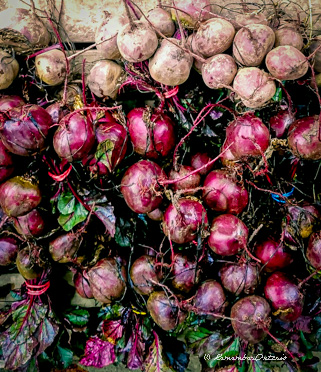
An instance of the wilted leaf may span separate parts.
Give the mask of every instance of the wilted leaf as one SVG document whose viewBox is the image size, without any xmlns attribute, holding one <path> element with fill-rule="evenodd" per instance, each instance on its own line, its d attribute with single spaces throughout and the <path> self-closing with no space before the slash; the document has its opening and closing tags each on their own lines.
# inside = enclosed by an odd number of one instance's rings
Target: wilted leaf
<svg viewBox="0 0 321 372">
<path fill-rule="evenodd" d="M 131 245 L 131 241 L 130 237 L 132 234 L 132 226 L 129 222 L 124 220 L 121 218 L 119 218 L 118 221 L 119 222 L 116 228 L 115 236 L 115 240 L 118 245 L 122 247 L 128 247 Z"/>
<path fill-rule="evenodd" d="M 104 225 L 106 229 L 109 233 L 111 237 L 115 237 L 116 225 L 116 218 L 114 214 L 114 207 L 111 205 L 103 206 L 99 206 L 99 205 L 94 207 L 94 210 L 95 214 L 101 221 Z"/>
<path fill-rule="evenodd" d="M 106 341 L 101 340 L 99 337 L 95 336 L 89 339 L 86 344 L 85 353 L 84 357 L 80 360 L 80 364 L 87 366 L 92 366 L 98 368 L 102 368 L 114 363 L 115 359 L 114 345 Z"/>
<path fill-rule="evenodd" d="M 46 317 L 43 320 L 39 327 L 37 337 L 39 341 L 39 347 L 37 351 L 37 355 L 41 354 L 46 348 L 52 344 L 59 330 L 59 327 L 53 320 Z"/>
<path fill-rule="evenodd" d="M 149 353 L 145 361 L 145 366 L 144 364 L 145 370 L 147 372 L 173 372 L 174 370 L 168 366 L 168 361 L 163 351 L 163 347 L 160 340 L 158 336 L 155 332 L 153 332 L 155 338 L 153 344 L 150 346 Z"/>
<path fill-rule="evenodd" d="M 65 215 L 61 214 L 58 218 L 59 223 L 65 231 L 70 231 L 73 227 L 82 222 L 87 218 L 88 212 L 81 203 L 76 203 L 75 207 L 72 213 Z"/>
<path fill-rule="evenodd" d="M 111 173 L 113 169 L 112 160 L 113 151 L 115 146 L 115 144 L 109 139 L 106 140 L 98 144 L 97 149 L 95 155 L 95 159 L 96 159 L 105 165 L 109 171 Z"/>
<path fill-rule="evenodd" d="M 117 340 L 122 337 L 124 331 L 124 327 L 121 323 L 121 319 L 117 319 L 119 320 L 104 320 L 102 326 L 103 334 L 106 339 L 106 340 L 115 345 Z"/>
<path fill-rule="evenodd" d="M 145 344 L 143 343 L 142 338 L 140 333 L 135 331 L 135 332 L 131 337 L 129 341 L 130 344 L 131 342 L 131 348 L 128 355 L 127 362 L 127 368 L 133 370 L 137 369 L 141 369 L 143 365 L 143 357 L 145 348 Z"/>
<path fill-rule="evenodd" d="M 74 196 L 71 192 L 65 192 L 60 195 L 58 200 L 57 207 L 60 213 L 64 215 L 67 215 L 73 212 L 74 210 L 76 200 Z"/>
</svg>

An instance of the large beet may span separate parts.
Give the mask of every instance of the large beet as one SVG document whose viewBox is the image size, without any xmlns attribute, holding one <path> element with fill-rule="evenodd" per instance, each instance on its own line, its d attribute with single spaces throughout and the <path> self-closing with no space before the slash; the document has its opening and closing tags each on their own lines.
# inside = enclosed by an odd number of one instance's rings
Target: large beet
<svg viewBox="0 0 321 372">
<path fill-rule="evenodd" d="M 224 169 L 214 170 L 208 174 L 204 182 L 203 201 L 212 209 L 218 212 L 222 212 L 234 214 L 240 214 L 248 204 L 248 193 L 245 188 L 237 184 L 236 178 L 232 175 L 228 173 L 228 171 Z"/>
<path fill-rule="evenodd" d="M 2 237 L 4 238 L 0 238 L 0 266 L 5 266 L 15 261 L 18 250 L 18 246 L 16 241 L 14 238 L 8 237 Z"/>
<path fill-rule="evenodd" d="M 156 291 L 151 294 L 148 299 L 147 304 L 147 310 L 149 311 L 150 315 L 156 324 L 165 331 L 169 331 L 173 329 L 183 321 L 185 317 L 183 313 L 179 309 L 178 305 L 174 299 L 168 297 L 166 293 L 162 291 Z"/>
<path fill-rule="evenodd" d="M 184 255 L 180 254 L 176 254 L 173 266 L 173 274 L 174 278 L 172 279 L 172 283 L 173 287 L 183 292 L 187 293 L 199 282 L 200 276 L 200 268 L 195 260 L 191 259 Z"/>
<path fill-rule="evenodd" d="M 8 150 L 4 145 L 2 141 L 0 139 L 0 183 L 2 182 L 9 177 L 12 173 L 14 169 L 13 166 L 13 162 L 12 157 Z"/>
<path fill-rule="evenodd" d="M 232 326 L 237 335 L 244 340 L 252 344 L 255 344 L 263 340 L 266 335 L 264 328 L 269 329 L 271 308 L 266 300 L 259 296 L 253 295 L 241 299 L 234 304 L 231 310 Z"/>
<path fill-rule="evenodd" d="M 127 116 L 128 120 L 128 130 L 135 152 L 149 159 L 155 159 L 160 156 L 164 157 L 168 155 L 175 145 L 174 123 L 166 114 L 151 114 L 149 110 L 145 108 L 135 108 L 129 112 Z"/>
<path fill-rule="evenodd" d="M 292 263 L 293 260 L 291 254 L 285 251 L 284 245 L 272 239 L 267 239 L 258 243 L 255 247 L 255 256 L 260 259 L 261 262 L 264 266 L 264 270 L 271 272 L 285 267 Z"/>
<path fill-rule="evenodd" d="M 221 314 L 224 313 L 225 308 L 227 304 L 225 295 L 222 287 L 217 281 L 213 280 L 208 280 L 201 284 L 196 293 L 194 299 L 194 305 L 196 309 L 198 314 L 211 315 L 207 313 Z"/>
<path fill-rule="evenodd" d="M 41 215 L 37 209 L 33 209 L 32 211 L 27 214 L 23 216 L 18 217 L 14 219 L 14 225 L 18 233 L 28 238 L 35 237 L 41 235 L 45 227 L 45 223 Z"/>
<path fill-rule="evenodd" d="M 211 249 L 217 254 L 224 256 L 231 256 L 236 254 L 240 251 L 245 248 L 247 244 L 248 234 L 248 229 L 244 223 L 237 217 L 231 214 L 224 214 L 215 218 L 212 222 L 210 231 L 210 235 L 208 239 L 208 244 Z"/>
<path fill-rule="evenodd" d="M 315 116 L 303 117 L 293 122 L 289 128 L 288 135 L 288 144 L 291 151 L 294 155 L 300 158 L 307 160 L 317 160 L 321 159 L 321 141 L 319 141 L 319 116 Z"/>
<path fill-rule="evenodd" d="M 19 176 L 15 176 L 17 177 L 12 178 L 1 184 L 0 189 L 0 205 L 4 212 L 9 216 L 13 217 L 17 217 L 25 215 L 38 206 L 41 201 L 41 193 L 39 188 L 37 184 L 30 180 Z"/>
<path fill-rule="evenodd" d="M 313 233 L 310 237 L 306 253 L 306 256 L 312 266 L 317 269 L 321 269 L 321 231 L 320 231 Z"/>
<path fill-rule="evenodd" d="M 63 159 L 65 159 L 70 162 L 81 159 L 87 155 L 93 146 L 95 139 L 93 125 L 90 119 L 79 113 L 70 113 L 61 120 L 58 128 L 54 135 L 53 142 L 54 148 L 57 154 Z"/>
<path fill-rule="evenodd" d="M 95 299 L 103 303 L 108 304 L 115 300 L 119 299 L 125 293 L 127 276 L 125 267 L 116 259 L 112 258 L 104 258 L 96 263 L 88 272 L 88 278 L 93 295 Z"/>
<path fill-rule="evenodd" d="M 45 145 L 45 141 L 50 127 L 52 123 L 52 119 L 45 109 L 36 105 L 23 105 L 25 106 L 16 107 L 10 110 L 7 114 L 2 117 L 0 130 L 2 141 L 9 151 L 17 155 L 26 156 L 33 155 L 44 149 Z"/>
<path fill-rule="evenodd" d="M 270 135 L 268 128 L 263 124 L 262 120 L 254 115 L 254 113 L 246 113 L 241 116 L 237 117 L 234 121 L 230 122 L 226 130 L 226 145 L 231 145 L 229 149 L 236 160 L 243 159 L 245 160 L 249 157 L 260 157 L 265 152 L 269 145 Z"/>
<path fill-rule="evenodd" d="M 156 260 L 155 257 L 144 255 L 134 261 L 131 267 L 130 272 L 130 276 L 133 283 L 134 289 L 137 293 L 144 295 L 149 295 L 153 292 L 156 283 L 160 280 L 162 276 L 160 270 L 155 267 Z"/>
<path fill-rule="evenodd" d="M 268 279 L 264 288 L 265 298 L 271 301 L 272 307 L 277 311 L 274 314 L 278 316 L 281 320 L 286 321 L 293 321 L 297 319 L 301 314 L 303 309 L 304 297 L 299 290 L 298 286 L 283 273 L 281 272 L 274 272 Z"/>
<path fill-rule="evenodd" d="M 128 168 L 123 177 L 121 183 L 121 191 L 128 206 L 136 213 L 147 213 L 157 208 L 162 203 L 162 195 L 159 193 L 160 187 L 157 181 L 166 179 L 166 174 L 157 164 L 151 161 L 143 160 L 134 164 Z"/>
<path fill-rule="evenodd" d="M 221 268 L 220 273 L 222 283 L 225 289 L 233 293 L 237 296 L 242 292 L 248 294 L 252 294 L 256 288 L 259 283 L 259 269 L 258 265 L 250 262 L 243 262 L 239 263 L 227 263 Z"/>
<path fill-rule="evenodd" d="M 71 262 L 80 246 L 81 240 L 74 234 L 69 233 L 65 234 L 59 236 L 51 241 L 50 240 L 49 247 L 49 251 L 51 255 L 53 260 L 58 262 L 63 263 Z"/>
<path fill-rule="evenodd" d="M 188 243 L 195 239 L 196 239 L 198 233 L 202 234 L 202 229 L 206 229 L 208 221 L 206 211 L 200 202 L 185 198 L 181 198 L 174 204 L 176 205 L 170 204 L 164 214 L 163 230 L 166 236 L 175 243 L 181 244 Z"/>
</svg>

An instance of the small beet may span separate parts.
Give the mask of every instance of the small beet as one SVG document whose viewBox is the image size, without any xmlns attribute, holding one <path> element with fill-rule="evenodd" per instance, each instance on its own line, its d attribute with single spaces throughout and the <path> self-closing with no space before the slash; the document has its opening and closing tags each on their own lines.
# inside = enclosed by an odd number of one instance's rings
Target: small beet
<svg viewBox="0 0 321 372">
<path fill-rule="evenodd" d="M 213 159 L 206 153 L 199 152 L 195 154 L 194 154 L 191 159 L 191 166 L 195 169 L 197 169 L 205 165 L 210 161 Z M 199 173 L 202 177 L 203 176 L 209 173 L 214 166 L 214 164 L 212 164 L 199 171 Z"/>
<path fill-rule="evenodd" d="M 191 195 L 196 194 L 194 193 L 198 191 L 192 190 L 199 186 L 201 181 L 201 176 L 197 173 L 195 173 L 171 185 L 174 191 L 183 190 L 191 190 L 189 191 L 184 192 L 184 195 Z M 195 170 L 192 166 L 182 165 L 180 165 L 178 170 L 177 171 L 173 169 L 170 171 L 169 175 L 169 179 L 172 180 L 176 180 L 188 175 L 189 174 Z"/>
<path fill-rule="evenodd" d="M 53 260 L 60 263 L 64 263 L 71 262 L 79 248 L 81 241 L 75 234 L 68 233 L 68 234 L 61 235 L 56 238 L 49 243 L 49 251 L 51 255 Z"/>
<path fill-rule="evenodd" d="M 81 297 L 86 298 L 93 298 L 93 294 L 91 289 L 90 284 L 87 278 L 86 279 L 87 274 L 84 273 L 86 272 L 76 272 L 73 278 L 73 281 L 77 292 Z"/>
<path fill-rule="evenodd" d="M 0 266 L 6 266 L 10 264 L 15 261 L 18 250 L 18 246 L 16 241 L 14 238 L 8 237 L 3 237 L 5 238 L 0 238 Z"/>
<path fill-rule="evenodd" d="M 312 266 L 317 269 L 321 269 L 321 231 L 320 231 L 313 233 L 310 237 L 306 253 L 306 256 Z"/>
<path fill-rule="evenodd" d="M 45 227 L 45 223 L 41 215 L 37 209 L 33 209 L 32 211 L 27 214 L 23 216 L 18 217 L 14 219 L 14 225 L 18 233 L 28 238 L 39 236 L 41 235 Z"/>
<path fill-rule="evenodd" d="M 34 252 L 28 247 L 26 247 L 19 251 L 17 255 L 16 261 L 16 265 L 19 272 L 25 279 L 29 280 L 36 279 L 40 277 L 43 271 L 43 268 L 38 265 L 35 258 Z"/>
<path fill-rule="evenodd" d="M 200 276 L 200 269 L 196 261 L 197 260 L 192 260 L 185 256 L 181 254 L 176 254 L 173 267 L 173 273 L 174 279 L 173 277 L 172 283 L 173 287 L 183 292 L 187 293 L 199 282 Z"/>
<path fill-rule="evenodd" d="M 164 330 L 167 331 L 173 330 L 178 325 L 185 319 L 185 314 L 182 313 L 174 299 L 170 299 L 166 293 L 162 291 L 156 291 L 151 294 L 148 299 L 147 304 L 147 308 L 152 318 L 157 325 Z"/>
<path fill-rule="evenodd" d="M 211 315 L 207 313 L 223 314 L 226 306 L 227 305 L 225 296 L 224 291 L 221 285 L 217 281 L 213 280 L 207 280 L 201 284 L 196 293 L 194 299 L 194 305 L 197 310 L 198 314 Z"/>
<path fill-rule="evenodd" d="M 252 295 L 238 300 L 233 306 L 231 310 L 232 326 L 236 334 L 241 338 L 251 344 L 255 344 L 258 343 L 264 339 L 266 335 L 264 328 L 269 329 L 270 325 L 270 316 L 271 310 L 270 306 L 266 300 L 260 296 Z"/>
</svg>

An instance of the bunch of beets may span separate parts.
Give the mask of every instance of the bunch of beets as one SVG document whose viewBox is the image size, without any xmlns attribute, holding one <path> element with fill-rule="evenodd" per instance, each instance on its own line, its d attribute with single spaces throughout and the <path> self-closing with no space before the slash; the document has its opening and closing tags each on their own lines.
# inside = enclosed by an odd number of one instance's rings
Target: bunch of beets
<svg viewBox="0 0 321 372">
<path fill-rule="evenodd" d="M 81 54 L 70 51 L 54 18 L 37 16 L 35 9 L 8 9 L 1 12 L 0 65 L 0 263 L 2 276 L 0 322 L 0 358 L 6 371 L 61 371 L 75 364 L 101 368 L 114 363 L 123 363 L 129 370 L 185 372 L 191 353 L 201 358 L 197 370 L 226 372 L 267 371 L 283 365 L 289 371 L 317 371 L 319 360 L 316 352 L 321 350 L 321 122 L 319 85 L 321 80 L 321 37 L 315 36 L 310 23 L 296 12 L 294 18 L 278 7 L 259 9 L 241 2 L 239 11 L 219 12 L 206 0 L 195 1 L 177 0 L 170 6 L 159 5 L 146 14 L 133 2 L 124 0 L 124 13 L 118 16 L 107 13 L 96 31 L 97 62 L 87 66 L 84 58 L 80 77 L 75 68 Z M 10 278 L 23 277 L 21 287 L 10 288 Z"/>
</svg>

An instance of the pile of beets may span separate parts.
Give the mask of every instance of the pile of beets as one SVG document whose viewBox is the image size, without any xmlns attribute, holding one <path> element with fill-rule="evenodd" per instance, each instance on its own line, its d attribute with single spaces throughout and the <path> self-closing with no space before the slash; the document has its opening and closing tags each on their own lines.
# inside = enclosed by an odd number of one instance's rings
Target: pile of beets
<svg viewBox="0 0 321 372">
<path fill-rule="evenodd" d="M 145 14 L 135 2 L 124 1 L 124 14 L 113 15 L 107 11 L 96 31 L 96 44 L 98 61 L 88 67 L 83 59 L 82 74 L 77 76 L 75 66 L 81 53 L 72 51 L 55 19 L 43 11 L 39 17 L 34 9 L 8 9 L 1 12 L 0 63 L 0 266 L 4 279 L 20 273 L 24 280 L 21 288 L 1 287 L 2 306 L 0 312 L 0 360 L 7 371 L 63 370 L 76 364 L 101 368 L 113 363 L 124 363 L 128 369 L 149 371 L 186 371 L 191 352 L 200 358 L 199 371 L 268 371 L 283 366 L 289 371 L 317 371 L 321 346 L 321 122 L 319 85 L 321 80 L 321 38 L 299 11 L 293 16 L 275 6 L 260 8 L 243 2 L 226 15 L 211 7 L 209 0 L 176 0 L 169 6 L 160 4 Z"/>
</svg>

